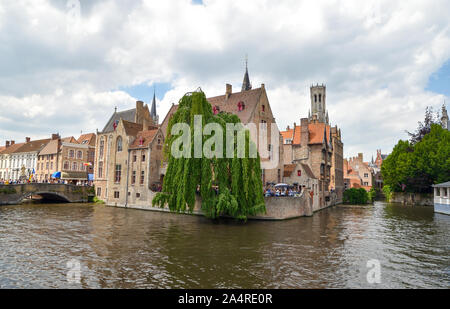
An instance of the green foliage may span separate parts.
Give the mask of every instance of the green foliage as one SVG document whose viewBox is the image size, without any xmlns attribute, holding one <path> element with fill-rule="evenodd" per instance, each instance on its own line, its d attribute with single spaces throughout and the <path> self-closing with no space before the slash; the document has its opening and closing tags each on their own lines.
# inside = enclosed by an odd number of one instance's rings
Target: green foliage
<svg viewBox="0 0 450 309">
<path fill-rule="evenodd" d="M 386 201 L 389 202 L 390 202 L 392 198 L 393 192 L 392 188 L 388 185 L 384 185 L 383 189 L 382 189 L 384 194 L 386 198 Z"/>
<path fill-rule="evenodd" d="M 101 200 L 96 196 L 94 196 L 92 200 L 93 203 L 98 204 L 104 204 L 106 203 L 102 200 Z"/>
<path fill-rule="evenodd" d="M 261 175 L 260 158 L 250 158 L 250 147 L 256 147 L 251 141 L 249 132 L 241 125 L 228 142 L 234 144 L 234 158 L 226 158 L 227 143 L 226 138 L 226 123 L 240 124 L 240 120 L 236 115 L 224 113 L 214 115 L 204 93 L 200 91 L 185 95 L 180 101 L 177 112 L 170 119 L 167 130 L 168 134 L 165 142 L 164 151 L 165 157 L 168 162 L 168 166 L 164 181 L 162 192 L 157 194 L 152 202 L 153 206 L 165 207 L 166 203 L 171 211 L 180 213 L 193 212 L 197 193 L 201 197 L 203 213 L 210 218 L 215 218 L 225 215 L 245 221 L 249 217 L 266 211 L 263 194 Z M 194 158 L 194 115 L 202 115 L 202 128 L 209 123 L 216 123 L 221 126 L 224 134 L 223 139 L 223 154 L 211 157 Z M 171 153 L 173 143 L 180 135 L 172 136 L 172 127 L 178 123 L 184 123 L 190 125 L 191 135 L 191 158 L 175 158 Z M 238 133 L 245 133 L 245 154 L 242 158 L 238 157 L 237 149 Z M 202 141 L 202 147 L 206 141 L 218 133 L 214 132 L 209 136 L 198 136 Z M 215 145 L 212 150 L 216 150 Z"/>
<path fill-rule="evenodd" d="M 404 191 L 409 192 L 426 193 L 430 193 L 434 184 L 448 181 L 450 178 L 450 132 L 442 128 L 440 125 L 432 124 L 429 133 L 423 136 L 421 140 L 413 145 L 406 141 L 399 140 L 392 153 L 383 163 L 381 169 L 383 177 L 384 183 L 390 187 L 394 192 L 400 192 Z"/>
<path fill-rule="evenodd" d="M 377 194 L 377 192 L 375 188 L 373 186 L 370 191 L 368 193 L 368 201 L 371 203 L 373 203 Z"/>
<path fill-rule="evenodd" d="M 7 186 L 4 186 L 6 187 L 0 188 L 0 194 L 6 194 L 4 195 L 11 194 L 15 194 L 17 193 L 15 189 L 15 188 Z"/>
<path fill-rule="evenodd" d="M 368 203 L 369 199 L 369 195 L 366 190 L 362 188 L 357 189 L 355 188 L 351 188 L 353 189 L 346 190 L 343 195 L 343 201 L 345 204 L 358 205 L 363 205 Z"/>
</svg>

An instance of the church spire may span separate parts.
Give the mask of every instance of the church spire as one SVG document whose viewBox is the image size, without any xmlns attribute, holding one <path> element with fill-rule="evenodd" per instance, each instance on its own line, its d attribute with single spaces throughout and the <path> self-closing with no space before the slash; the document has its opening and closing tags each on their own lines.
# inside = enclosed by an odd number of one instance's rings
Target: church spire
<svg viewBox="0 0 450 309">
<path fill-rule="evenodd" d="M 245 73 L 243 82 L 242 87 L 242 91 L 247 91 L 252 89 L 252 85 L 251 85 L 248 72 L 248 58 L 246 55 L 246 62 L 245 60 L 246 66 L 246 71 Z"/>
<path fill-rule="evenodd" d="M 159 118 L 156 111 L 156 92 L 154 87 L 154 93 L 151 109 L 151 118 L 156 122 L 154 123 L 158 123 Z"/>
</svg>

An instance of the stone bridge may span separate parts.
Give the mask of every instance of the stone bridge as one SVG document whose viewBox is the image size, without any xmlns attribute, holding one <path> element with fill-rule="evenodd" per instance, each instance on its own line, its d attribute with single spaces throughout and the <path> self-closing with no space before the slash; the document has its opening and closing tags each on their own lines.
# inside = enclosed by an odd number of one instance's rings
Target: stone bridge
<svg viewBox="0 0 450 309">
<path fill-rule="evenodd" d="M 46 200 L 56 201 L 70 203 L 79 203 L 88 202 L 89 191 L 90 187 L 61 184 L 59 184 L 28 183 L 30 184 L 6 185 L 0 185 L 0 205 L 10 205 L 19 204 L 24 200 L 33 196 L 39 196 Z"/>
</svg>

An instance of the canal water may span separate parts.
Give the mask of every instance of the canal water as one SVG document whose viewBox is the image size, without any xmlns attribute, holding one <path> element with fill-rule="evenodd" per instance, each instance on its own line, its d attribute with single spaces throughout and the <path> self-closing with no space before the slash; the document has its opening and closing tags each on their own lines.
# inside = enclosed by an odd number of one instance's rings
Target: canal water
<svg viewBox="0 0 450 309">
<path fill-rule="evenodd" d="M 28 204 L 17 206 L 0 207 L 0 288 L 450 288 L 450 216 L 434 214 L 431 207 L 408 207 L 377 202 L 373 207 L 349 207 L 339 206 L 319 212 L 313 217 L 280 222 L 268 222 L 252 221 L 245 224 L 230 220 L 213 222 L 206 218 L 82 204 Z M 380 283 L 369 283 L 367 278 L 370 271 L 369 279 L 378 278 Z"/>
</svg>

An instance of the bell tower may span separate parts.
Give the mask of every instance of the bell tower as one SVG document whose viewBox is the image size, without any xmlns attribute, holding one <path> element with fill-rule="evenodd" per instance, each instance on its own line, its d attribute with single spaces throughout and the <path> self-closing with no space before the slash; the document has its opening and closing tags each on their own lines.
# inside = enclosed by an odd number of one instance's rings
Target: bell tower
<svg viewBox="0 0 450 309">
<path fill-rule="evenodd" d="M 309 120 L 316 119 L 320 123 L 328 123 L 326 105 L 326 86 L 322 84 L 323 85 L 315 85 L 317 86 L 312 85 L 310 89 L 311 99 L 311 118 L 313 118 Z"/>
</svg>

